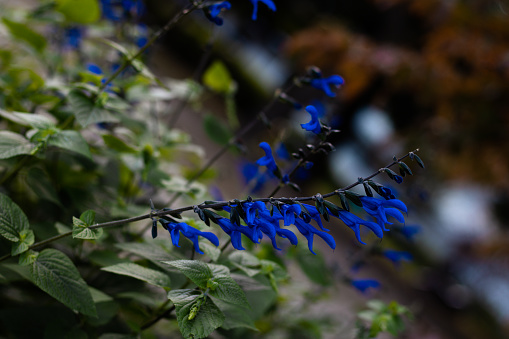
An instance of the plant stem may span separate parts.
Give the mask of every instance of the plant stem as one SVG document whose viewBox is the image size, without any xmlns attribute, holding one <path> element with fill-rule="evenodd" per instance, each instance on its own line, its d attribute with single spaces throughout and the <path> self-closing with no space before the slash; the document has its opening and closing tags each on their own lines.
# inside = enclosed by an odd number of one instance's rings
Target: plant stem
<svg viewBox="0 0 509 339">
<path fill-rule="evenodd" d="M 143 47 L 142 47 L 132 56 L 126 59 L 122 64 L 113 74 L 109 76 L 101 86 L 96 96 L 97 98 L 101 94 L 112 81 L 116 78 L 136 59 L 140 56 L 152 45 L 162 36 L 168 32 L 180 19 L 189 14 L 200 7 L 202 1 L 194 1 L 181 11 L 174 16 L 165 26 L 155 33 L 152 36 Z"/>
<path fill-rule="evenodd" d="M 194 209 L 195 205 L 193 205 L 171 210 L 165 209 L 134 217 L 113 221 L 96 224 L 89 227 L 89 229 L 93 229 L 113 227 L 133 222 L 160 216 L 176 214 L 179 214 L 186 211 L 190 211 Z M 314 196 L 309 196 L 307 197 L 300 197 L 288 198 L 284 197 L 278 198 L 264 198 L 252 199 L 253 202 L 259 201 L 263 202 L 278 201 L 285 203 L 290 203 L 294 201 L 309 201 L 314 200 Z M 31 249 L 44 245 L 68 236 L 72 235 L 72 231 L 70 231 L 34 244 L 28 248 Z M 221 208 L 231 203 L 230 201 L 220 201 L 212 204 L 207 204 L 203 203 L 195 206 L 202 209 L 215 208 Z M 329 193 L 323 194 L 322 197 L 325 198 L 336 195 L 338 192 L 348 190 L 360 184 L 357 180 L 356 182 L 342 188 Z M 412 153 L 420 151 L 418 149 L 397 159 L 384 168 L 389 168 L 408 157 Z M 383 172 L 381 169 L 366 177 L 362 178 L 363 181 L 368 180 Z M 0 258 L 0 262 L 1 262 L 11 257 L 11 255 L 7 254 Z M 248 200 L 241 200 L 240 203 L 248 202 Z M 226 243 L 222 248 L 226 247 Z"/>
<path fill-rule="evenodd" d="M 231 147 L 242 137 L 246 134 L 257 125 L 257 124 L 266 114 L 278 100 L 278 96 L 276 96 L 257 114 L 256 119 L 251 120 L 251 122 L 246 125 L 233 136 L 226 145 L 225 145 L 214 154 L 205 165 L 201 168 L 199 172 L 192 177 L 187 181 L 185 186 L 186 188 L 199 178 L 204 173 Z M 167 206 L 170 206 L 183 194 L 180 192 L 176 192 L 173 196 Z M 292 83 L 287 89 L 281 93 L 288 93 L 295 85 Z"/>
</svg>

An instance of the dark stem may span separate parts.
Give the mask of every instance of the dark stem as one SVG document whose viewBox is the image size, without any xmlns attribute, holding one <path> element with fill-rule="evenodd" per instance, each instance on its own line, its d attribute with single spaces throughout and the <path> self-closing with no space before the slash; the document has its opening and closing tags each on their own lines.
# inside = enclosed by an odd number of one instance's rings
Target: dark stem
<svg viewBox="0 0 509 339">
<path fill-rule="evenodd" d="M 143 54 L 149 47 L 155 43 L 155 41 L 165 34 L 183 17 L 197 9 L 201 5 L 201 1 L 194 1 L 181 11 L 174 16 L 166 25 L 154 34 L 152 36 L 143 47 L 140 48 L 137 53 L 130 57 L 126 59 L 118 69 L 110 76 L 109 76 L 101 86 L 96 96 L 97 98 L 104 91 L 106 87 L 124 71 L 132 62 Z"/>
<path fill-rule="evenodd" d="M 190 211 L 194 209 L 195 205 L 193 205 L 171 210 L 167 209 L 160 210 L 146 214 L 130 218 L 107 222 L 94 225 L 89 227 L 89 229 L 93 229 L 113 227 L 133 222 L 160 216 L 175 214 L 179 214 L 186 211 Z M 307 197 L 300 197 L 288 198 L 284 197 L 278 198 L 264 198 L 252 199 L 253 202 L 259 201 L 263 202 L 278 201 L 285 203 L 291 203 L 295 201 L 310 201 L 314 200 L 314 196 L 309 196 Z M 31 249 L 44 245 L 68 236 L 72 235 L 72 231 L 45 240 L 34 244 L 28 248 Z M 202 209 L 215 208 L 221 208 L 230 204 L 230 201 L 221 201 L 213 204 L 207 204 L 203 203 L 195 206 Z M 334 196 L 342 191 L 348 190 L 360 184 L 360 180 L 347 186 L 329 193 L 323 194 L 323 198 Z M 384 168 L 388 168 L 409 157 L 410 153 L 416 153 L 418 149 L 397 159 Z M 381 169 L 362 179 L 363 181 L 368 180 L 383 172 L 383 169 Z M 12 257 L 8 254 L 0 258 L 0 262 Z M 247 200 L 240 200 L 241 204 L 249 201 Z"/>
<path fill-rule="evenodd" d="M 213 44 L 214 37 L 212 36 L 210 40 L 205 47 L 205 51 L 202 56 L 199 63 L 198 67 L 195 71 L 193 77 L 193 81 L 199 82 L 202 75 L 204 71 L 208 61 L 211 55 Z M 188 92 L 185 97 L 180 103 L 173 113 L 171 119 L 169 123 L 169 127 L 174 128 L 178 120 L 185 108 L 187 106 L 192 95 L 192 90 L 188 90 Z"/>
</svg>

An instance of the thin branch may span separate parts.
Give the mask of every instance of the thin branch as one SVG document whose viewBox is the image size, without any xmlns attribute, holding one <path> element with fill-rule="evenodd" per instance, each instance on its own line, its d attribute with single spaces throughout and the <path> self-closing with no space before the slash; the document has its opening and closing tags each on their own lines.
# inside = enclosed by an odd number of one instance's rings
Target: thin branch
<svg viewBox="0 0 509 339">
<path fill-rule="evenodd" d="M 258 122 L 266 118 L 266 112 L 268 112 L 277 101 L 280 96 L 276 95 L 256 116 L 256 119 L 253 119 L 250 123 L 246 125 L 240 130 L 231 138 L 227 144 L 226 144 L 214 154 L 200 170 L 198 173 L 197 173 L 186 182 L 185 187 L 188 187 L 200 177 L 231 147 L 241 138 L 257 125 Z M 173 195 L 168 205 L 171 206 L 182 194 L 182 192 L 178 192 Z M 295 85 L 293 82 L 289 87 L 280 93 L 288 93 Z"/>
<path fill-rule="evenodd" d="M 126 59 L 122 64 L 113 74 L 109 76 L 101 86 L 96 96 L 97 98 L 102 93 L 111 82 L 115 79 L 135 60 L 139 57 L 152 45 L 162 36 L 168 32 L 180 19 L 197 9 L 202 5 L 202 1 L 194 1 L 181 11 L 174 16 L 167 24 L 158 31 L 152 35 L 152 36 L 143 47 L 142 47 L 132 56 Z"/>
<path fill-rule="evenodd" d="M 229 205 L 232 201 L 221 201 L 211 204 L 207 204 L 203 203 L 199 205 L 188 206 L 175 209 L 165 209 L 130 218 L 107 222 L 97 224 L 89 227 L 89 229 L 107 228 L 121 225 L 154 217 L 159 217 L 167 215 L 178 214 L 184 212 L 193 210 L 195 206 L 201 209 L 216 208 L 221 208 Z M 315 199 L 314 195 L 306 197 L 300 197 L 288 198 L 284 197 L 278 198 L 264 198 L 252 199 L 251 201 L 269 202 L 278 201 L 285 203 L 290 203 L 296 201 L 302 202 L 305 201 L 311 201 Z M 65 237 L 72 235 L 72 231 L 70 231 L 34 244 L 28 248 L 31 249 L 45 245 Z M 345 187 L 322 195 L 325 198 L 337 195 L 340 192 L 348 190 L 360 184 L 361 181 L 357 181 Z M 418 149 L 395 160 L 384 168 L 389 168 L 408 157 L 413 153 L 420 151 Z M 362 179 L 363 181 L 368 180 L 383 172 L 383 168 Z M 11 257 L 11 255 L 7 254 L 0 258 L 0 262 L 1 262 Z M 240 204 L 248 202 L 248 199 L 239 201 Z"/>
</svg>

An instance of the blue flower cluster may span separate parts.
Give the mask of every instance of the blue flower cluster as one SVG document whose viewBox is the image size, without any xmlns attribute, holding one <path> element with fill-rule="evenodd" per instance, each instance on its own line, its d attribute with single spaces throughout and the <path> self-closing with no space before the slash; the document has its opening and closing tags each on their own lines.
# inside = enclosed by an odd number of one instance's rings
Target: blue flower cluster
<svg viewBox="0 0 509 339">
<path fill-rule="evenodd" d="M 116 22 L 124 20 L 130 17 L 138 18 L 144 14 L 145 8 L 144 4 L 142 0 L 100 0 L 103 16 L 108 20 Z"/>
<path fill-rule="evenodd" d="M 227 10 L 231 9 L 231 3 L 228 1 L 223 1 L 218 3 L 214 3 L 204 9 L 205 16 L 211 21 L 217 25 L 223 25 L 223 19 L 219 17 L 219 16 L 223 10 Z M 258 2 L 263 2 L 271 11 L 276 11 L 276 6 L 272 0 L 250 0 L 253 5 L 252 20 L 257 20 L 258 6 Z"/>
<path fill-rule="evenodd" d="M 242 234 L 254 243 L 258 244 L 265 235 L 270 239 L 274 248 L 280 250 L 275 237 L 287 239 L 291 245 L 297 245 L 298 240 L 295 234 L 284 226 L 294 225 L 298 231 L 307 239 L 309 249 L 314 255 L 313 244 L 315 235 L 323 239 L 331 249 L 335 249 L 336 245 L 334 238 L 328 233 L 328 229 L 324 228 L 321 218 L 326 214 L 339 218 L 344 224 L 352 229 L 360 243 L 365 244 L 361 239 L 360 225 L 366 226 L 379 238 L 383 238 L 383 231 L 388 229 L 384 226 L 391 223 L 387 220 L 387 216 L 392 216 L 401 222 L 405 222 L 400 210 L 407 212 L 406 206 L 400 200 L 382 200 L 369 197 L 362 197 L 363 207 L 366 212 L 376 218 L 378 222 L 368 221 L 340 208 L 333 210 L 326 208 L 327 213 L 312 205 L 301 203 L 290 203 L 286 204 L 279 201 L 270 204 L 272 209 L 268 209 L 266 203 L 260 201 L 240 202 L 223 207 L 224 211 L 230 213 L 230 218 L 222 217 L 210 211 L 206 211 L 212 221 L 220 226 L 223 231 L 230 236 L 233 247 L 238 250 L 244 250 L 242 243 Z M 219 242 L 217 238 L 213 233 L 200 231 L 182 222 L 178 223 L 163 219 L 159 219 L 164 228 L 170 232 L 173 244 L 178 246 L 181 233 L 193 242 L 196 252 L 202 253 L 199 247 L 198 236 L 204 237 L 217 246 Z M 311 224 L 313 220 L 319 229 Z M 204 215 L 203 210 L 197 209 L 202 213 L 200 217 Z M 396 260 L 394 254 L 391 260 Z M 242 219 L 246 225 L 242 224 Z"/>
</svg>

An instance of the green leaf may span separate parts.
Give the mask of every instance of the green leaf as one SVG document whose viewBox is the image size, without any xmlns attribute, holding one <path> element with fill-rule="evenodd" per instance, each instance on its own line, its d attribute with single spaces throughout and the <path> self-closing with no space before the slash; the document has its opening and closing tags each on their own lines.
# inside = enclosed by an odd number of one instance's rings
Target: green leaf
<svg viewBox="0 0 509 339">
<path fill-rule="evenodd" d="M 175 267 L 200 288 L 206 289 L 208 280 L 213 277 L 212 271 L 210 269 L 206 264 L 200 261 L 196 260 L 177 260 L 173 261 L 166 261 L 162 262 Z"/>
<path fill-rule="evenodd" d="M 204 129 L 208 137 L 213 141 L 221 145 L 227 144 L 233 135 L 230 129 L 227 128 L 224 124 L 220 122 L 218 118 L 210 114 L 206 114 L 204 117 Z"/>
<path fill-rule="evenodd" d="M 56 120 L 53 118 L 45 115 L 39 114 L 28 113 L 18 112 L 11 112 L 0 109 L 0 116 L 9 120 L 17 124 L 24 126 L 30 126 L 36 129 L 41 130 L 53 128 L 56 126 Z"/>
<path fill-rule="evenodd" d="M 91 159 L 91 155 L 88 144 L 82 136 L 78 131 L 70 130 L 63 130 L 51 135 L 48 141 L 48 145 L 54 146 L 81 154 L 86 157 Z"/>
<path fill-rule="evenodd" d="M 32 250 L 29 250 L 24 252 L 19 256 L 18 264 L 21 266 L 27 266 L 31 265 L 36 261 L 37 257 L 39 254 L 40 253 Z"/>
<path fill-rule="evenodd" d="M 252 330 L 258 331 L 255 325 L 254 321 L 252 317 L 246 308 L 241 306 L 229 303 L 223 301 L 218 299 L 212 298 L 214 302 L 218 307 L 225 315 L 225 320 L 221 327 L 225 329 L 231 329 L 235 328 L 242 327 L 248 328 Z"/>
<path fill-rule="evenodd" d="M 12 36 L 17 39 L 25 42 L 31 46 L 40 53 L 46 47 L 46 40 L 43 36 L 29 28 L 27 25 L 10 20 L 6 18 L 2 18 L 3 22 L 8 29 Z"/>
<path fill-rule="evenodd" d="M 45 199 L 54 203 L 57 205 L 62 206 L 58 197 L 58 195 L 48 175 L 45 171 L 40 168 L 36 167 L 32 167 L 28 172 L 27 178 L 27 184 L 31 190 L 35 193 L 36 196 L 42 199 Z"/>
<path fill-rule="evenodd" d="M 73 225 L 72 236 L 73 238 L 82 239 L 86 239 L 91 240 L 100 238 L 103 234 L 103 232 L 104 232 L 102 228 L 90 229 L 88 225 L 84 222 L 77 218 L 73 217 Z"/>
<path fill-rule="evenodd" d="M 24 252 L 28 251 L 29 247 L 33 244 L 35 240 L 34 233 L 33 231 L 29 229 L 25 229 L 20 232 L 19 235 L 20 240 L 17 242 L 12 244 L 11 249 L 11 256 L 15 256 Z"/>
<path fill-rule="evenodd" d="M 118 264 L 102 268 L 102 270 L 118 274 L 132 277 L 146 282 L 153 285 L 158 286 L 165 288 L 171 288 L 170 279 L 166 274 L 159 271 L 152 269 L 150 269 L 134 263 L 121 263 Z"/>
<path fill-rule="evenodd" d="M 201 250 L 214 262 L 216 262 L 219 258 L 221 254 L 221 250 L 207 241 L 201 240 L 200 238 L 199 245 Z"/>
<path fill-rule="evenodd" d="M 133 253 L 139 256 L 151 260 L 155 264 L 161 268 L 168 269 L 169 267 L 168 265 L 163 263 L 164 261 L 173 260 L 177 259 L 178 257 L 167 252 L 161 247 L 151 241 L 151 243 L 123 243 L 115 244 L 115 247 L 128 252 Z M 177 269 L 170 268 L 175 271 Z"/>
<path fill-rule="evenodd" d="M 100 11 L 99 5 L 97 0 L 56 0 L 57 6 L 57 11 L 61 12 L 65 17 L 68 22 L 82 24 L 87 24 L 95 22 L 99 20 L 101 12 Z"/>
<path fill-rule="evenodd" d="M 332 280 L 330 275 L 330 271 L 327 267 L 325 262 L 322 256 L 317 255 L 313 255 L 307 251 L 297 249 L 297 253 L 296 258 L 297 262 L 302 270 L 310 280 L 314 282 L 323 286 L 327 286 L 331 284 Z"/>
<path fill-rule="evenodd" d="M 212 332 L 223 324 L 225 320 L 225 316 L 209 297 L 203 297 L 203 295 L 195 295 L 196 291 L 189 289 L 185 290 L 173 290 L 168 293 L 168 297 L 174 304 L 176 308 L 177 319 L 180 331 L 185 338 L 195 338 L 195 339 L 207 337 Z M 197 303 L 200 303 L 199 308 L 196 314 L 196 308 L 193 311 L 193 306 L 195 308 Z M 190 320 L 190 315 L 192 311 L 195 313 L 194 317 Z"/>
<path fill-rule="evenodd" d="M 230 254 L 228 258 L 233 265 L 241 270 L 251 277 L 259 273 L 260 273 L 261 261 L 253 255 L 247 252 L 236 251 Z"/>
<path fill-rule="evenodd" d="M 1 193 L 0 194 L 0 234 L 9 241 L 16 242 L 20 241 L 21 237 L 20 235 L 22 231 L 29 229 L 29 224 L 28 220 L 26 216 L 19 206 L 12 201 L 9 197 Z"/>
<path fill-rule="evenodd" d="M 32 278 L 35 284 L 44 291 L 68 307 L 78 311 L 83 314 L 96 317 L 96 308 L 87 285 L 70 259 L 63 253 L 54 249 L 45 249 L 39 255 L 31 267 L 31 272 Z"/>
<path fill-rule="evenodd" d="M 119 120 L 116 118 L 109 112 L 95 103 L 94 101 L 79 90 L 73 90 L 69 92 L 69 93 L 67 98 L 74 114 L 79 123 L 84 127 L 89 125 L 89 124 L 101 122 L 115 122 Z"/>
<path fill-rule="evenodd" d="M 108 134 L 104 134 L 102 137 L 106 145 L 110 148 L 118 152 L 125 153 L 135 153 L 138 151 L 137 150 L 119 138 L 115 136 Z"/>
<path fill-rule="evenodd" d="M 33 154 L 35 149 L 37 149 L 36 145 L 32 143 L 24 137 L 22 135 L 8 131 L 0 131 L 0 159 L 5 159 L 24 154 Z"/>
<path fill-rule="evenodd" d="M 209 67 L 204 73 L 203 78 L 203 84 L 211 89 L 216 92 L 222 94 L 226 94 L 230 93 L 236 89 L 236 85 L 231 76 L 228 70 L 224 64 L 216 59 Z"/>
<path fill-rule="evenodd" d="M 245 294 L 237 283 L 228 275 L 218 275 L 213 277 L 210 281 L 214 286 L 214 288 L 211 288 L 209 292 L 210 295 L 223 301 L 233 304 L 245 307 L 250 307 L 250 306 L 246 298 Z"/>
<path fill-rule="evenodd" d="M 80 215 L 80 220 L 82 220 L 86 225 L 91 226 L 95 223 L 95 218 L 96 212 L 92 210 L 87 210 Z"/>
<path fill-rule="evenodd" d="M 249 252 L 237 251 L 235 251 L 228 256 L 228 259 L 232 262 L 237 263 L 240 265 L 248 267 L 259 267 L 261 264 L 260 260 Z"/>
</svg>

